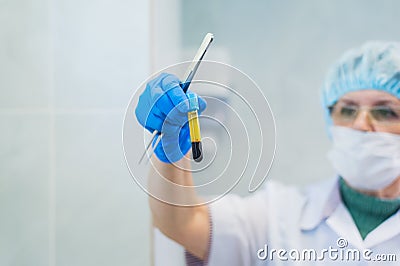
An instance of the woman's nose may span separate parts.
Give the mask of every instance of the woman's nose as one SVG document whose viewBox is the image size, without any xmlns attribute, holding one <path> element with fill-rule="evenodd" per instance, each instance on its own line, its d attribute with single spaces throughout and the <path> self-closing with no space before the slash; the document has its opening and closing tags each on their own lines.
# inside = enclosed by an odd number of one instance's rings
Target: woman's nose
<svg viewBox="0 0 400 266">
<path fill-rule="evenodd" d="M 369 110 L 360 110 L 352 125 L 352 128 L 357 130 L 364 131 L 374 131 L 374 129 L 371 117 L 369 113 Z"/>
</svg>

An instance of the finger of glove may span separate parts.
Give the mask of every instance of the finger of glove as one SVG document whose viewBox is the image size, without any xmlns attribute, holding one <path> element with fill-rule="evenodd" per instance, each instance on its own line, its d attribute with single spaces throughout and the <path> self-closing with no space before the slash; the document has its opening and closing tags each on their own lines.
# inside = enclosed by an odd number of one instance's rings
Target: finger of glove
<svg viewBox="0 0 400 266">
<path fill-rule="evenodd" d="M 151 88 L 159 86 L 162 80 L 169 75 L 172 75 L 167 73 L 166 73 L 162 73 L 160 74 L 153 79 L 148 82 L 146 87 L 150 88 L 151 90 Z"/>
<path fill-rule="evenodd" d="M 166 117 L 155 105 L 151 103 L 151 91 L 145 90 L 141 96 L 139 97 L 139 101 L 137 106 L 135 110 L 135 114 L 137 119 L 140 124 L 151 132 L 156 129 L 159 130 L 161 129 L 161 126 Z"/>
<path fill-rule="evenodd" d="M 171 112 L 174 107 L 172 103 L 168 98 L 168 94 L 161 88 L 161 84 L 163 79 L 168 78 L 169 82 L 167 83 L 179 83 L 179 79 L 173 75 L 166 73 L 162 73 L 147 83 L 144 92 L 140 95 L 138 104 L 135 110 L 135 114 L 138 121 L 141 125 L 150 131 L 156 130 L 160 131 L 167 114 Z M 163 96 L 164 94 L 166 101 L 158 106 L 155 104 L 159 98 Z"/>
<path fill-rule="evenodd" d="M 176 105 L 177 109 L 183 113 L 184 113 L 188 112 L 189 108 L 186 95 L 180 86 L 180 82 L 178 78 L 176 76 L 169 74 L 161 81 L 161 88 L 165 91 L 175 107 Z"/>
<path fill-rule="evenodd" d="M 145 128 L 151 132 L 154 132 L 152 131 L 156 130 L 160 131 L 161 130 L 164 119 L 165 118 L 161 118 L 152 113 L 149 113 L 146 117 L 142 117 L 137 115 L 137 119 L 140 124 L 141 125 Z"/>
<path fill-rule="evenodd" d="M 147 84 L 144 92 L 139 96 L 139 100 L 137 105 L 135 109 L 135 114 L 137 119 L 142 126 L 145 126 L 146 120 L 151 107 L 151 98 L 149 89 Z"/>
<path fill-rule="evenodd" d="M 164 135 L 161 141 L 155 150 L 155 153 L 160 160 L 167 163 L 178 161 L 180 159 L 186 154 L 191 147 L 191 144 L 189 136 L 189 129 L 187 124 L 182 128 L 165 123 L 163 129 L 167 126 L 173 127 L 175 132 L 174 134 L 170 135 Z"/>
<path fill-rule="evenodd" d="M 166 73 L 162 73 L 152 80 L 146 84 L 146 88 L 140 98 L 142 98 L 142 95 L 147 101 L 149 106 L 156 102 L 162 97 L 169 96 L 166 92 L 174 87 L 174 84 L 179 84 L 179 79 L 175 76 L 171 74 Z M 166 113 L 170 112 L 167 109 L 165 113 Z M 163 80 L 165 80 L 164 82 L 163 84 Z"/>
<path fill-rule="evenodd" d="M 184 127 L 187 123 L 188 125 L 188 118 L 187 114 L 183 114 L 175 109 L 168 114 L 168 115 L 165 120 L 163 125 L 162 132 L 167 135 L 177 135 L 182 127 Z"/>
<path fill-rule="evenodd" d="M 198 96 L 199 112 L 200 113 L 201 113 L 205 110 L 207 106 L 207 102 L 200 96 Z"/>
<path fill-rule="evenodd" d="M 155 103 L 153 108 L 158 111 L 162 114 L 158 114 L 159 117 L 166 117 L 167 120 L 171 123 L 178 125 L 183 125 L 187 120 L 187 113 L 183 113 L 179 108 L 180 105 L 186 104 L 187 99 L 186 98 L 185 102 L 181 102 L 178 106 L 175 106 L 168 94 L 162 91 L 163 90 L 159 87 L 158 87 L 153 90 L 153 95 L 152 97 L 156 98 Z"/>
<path fill-rule="evenodd" d="M 146 122 L 144 126 L 147 129 L 151 132 L 152 132 L 155 130 L 161 132 L 165 118 L 161 117 L 160 117 L 154 113 L 150 112 L 146 120 Z"/>
<path fill-rule="evenodd" d="M 158 87 L 154 90 L 154 94 L 153 96 L 155 99 L 155 104 L 160 111 L 165 115 L 168 115 L 173 109 L 177 109 L 180 111 L 178 107 L 178 106 L 175 105 L 170 97 L 167 92 L 163 91 L 162 88 Z M 183 103 L 178 103 L 181 104 Z"/>
<path fill-rule="evenodd" d="M 167 115 L 166 120 L 167 121 L 172 124 L 176 126 L 182 127 L 184 124 L 188 122 L 188 115 L 187 113 L 183 113 L 176 107 L 170 111 Z"/>
</svg>

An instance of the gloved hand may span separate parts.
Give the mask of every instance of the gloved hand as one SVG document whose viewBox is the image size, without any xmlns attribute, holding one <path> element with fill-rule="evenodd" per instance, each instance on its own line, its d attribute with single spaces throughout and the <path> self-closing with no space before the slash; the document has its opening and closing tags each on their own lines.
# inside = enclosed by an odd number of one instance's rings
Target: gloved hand
<svg viewBox="0 0 400 266">
<path fill-rule="evenodd" d="M 188 124 L 187 112 L 189 111 L 188 98 L 180 86 L 180 82 L 178 78 L 171 74 L 162 73 L 154 79 L 148 82 L 144 91 L 140 96 L 135 112 L 137 119 L 141 125 L 151 132 L 157 130 L 163 133 L 162 139 L 155 149 L 156 156 L 162 161 L 166 163 L 170 163 L 178 161 L 188 152 L 191 147 L 190 134 Z M 206 107 L 206 103 L 202 98 L 198 96 L 199 110 L 199 115 Z M 188 89 L 187 93 L 195 94 Z"/>
</svg>

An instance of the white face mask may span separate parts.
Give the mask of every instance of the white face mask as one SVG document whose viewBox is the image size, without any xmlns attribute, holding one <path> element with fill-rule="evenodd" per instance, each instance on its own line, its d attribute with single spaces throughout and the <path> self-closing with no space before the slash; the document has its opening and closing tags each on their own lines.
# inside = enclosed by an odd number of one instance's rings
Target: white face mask
<svg viewBox="0 0 400 266">
<path fill-rule="evenodd" d="M 400 135 L 381 132 L 365 132 L 352 129 L 346 127 L 334 126 L 330 128 L 333 140 L 333 146 L 331 150 L 327 155 L 337 173 L 345 179 L 352 187 L 363 190 L 378 190 L 386 187 L 392 183 L 396 178 L 400 176 Z"/>
</svg>

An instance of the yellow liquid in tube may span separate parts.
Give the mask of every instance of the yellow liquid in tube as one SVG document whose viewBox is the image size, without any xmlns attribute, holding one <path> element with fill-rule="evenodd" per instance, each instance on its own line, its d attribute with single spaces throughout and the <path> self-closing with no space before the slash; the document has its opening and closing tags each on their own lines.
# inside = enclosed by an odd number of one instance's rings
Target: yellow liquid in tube
<svg viewBox="0 0 400 266">
<path fill-rule="evenodd" d="M 192 154 L 193 158 L 196 162 L 200 162 L 203 159 L 202 152 L 201 137 L 200 132 L 200 128 L 197 109 L 193 111 L 188 112 L 188 119 L 189 123 L 190 135 L 192 146 Z"/>
</svg>

